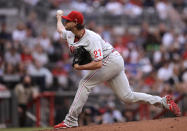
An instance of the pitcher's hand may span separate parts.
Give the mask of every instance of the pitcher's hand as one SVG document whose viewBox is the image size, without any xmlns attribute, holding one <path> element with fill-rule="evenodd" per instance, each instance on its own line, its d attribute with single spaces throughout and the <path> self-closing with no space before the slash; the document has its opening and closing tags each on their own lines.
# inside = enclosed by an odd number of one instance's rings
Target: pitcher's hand
<svg viewBox="0 0 187 131">
<path fill-rule="evenodd" d="M 61 20 L 64 13 L 62 10 L 57 10 L 56 14 L 57 20 Z"/>
</svg>

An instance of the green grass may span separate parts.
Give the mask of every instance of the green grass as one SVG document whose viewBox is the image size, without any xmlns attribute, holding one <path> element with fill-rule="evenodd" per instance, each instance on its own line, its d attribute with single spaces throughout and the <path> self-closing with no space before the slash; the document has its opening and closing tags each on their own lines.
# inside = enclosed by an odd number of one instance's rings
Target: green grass
<svg viewBox="0 0 187 131">
<path fill-rule="evenodd" d="M 5 128 L 1 129 L 0 127 L 0 131 L 35 131 L 49 129 L 53 129 L 49 127 L 48 128 L 46 127 L 42 128 Z"/>
</svg>

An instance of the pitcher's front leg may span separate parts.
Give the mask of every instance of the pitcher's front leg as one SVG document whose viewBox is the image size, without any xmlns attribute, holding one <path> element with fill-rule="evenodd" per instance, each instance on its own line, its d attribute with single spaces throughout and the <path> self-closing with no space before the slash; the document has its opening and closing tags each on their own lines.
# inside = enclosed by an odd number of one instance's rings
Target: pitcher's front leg
<svg viewBox="0 0 187 131">
<path fill-rule="evenodd" d="M 85 81 L 83 80 L 81 80 L 79 84 L 79 86 L 73 102 L 71 106 L 68 114 L 67 114 L 65 119 L 64 122 L 66 124 L 69 126 L 78 126 L 78 117 L 79 115 L 82 111 L 82 109 L 86 102 L 90 93 L 90 91 L 88 89 L 85 85 Z"/>
</svg>

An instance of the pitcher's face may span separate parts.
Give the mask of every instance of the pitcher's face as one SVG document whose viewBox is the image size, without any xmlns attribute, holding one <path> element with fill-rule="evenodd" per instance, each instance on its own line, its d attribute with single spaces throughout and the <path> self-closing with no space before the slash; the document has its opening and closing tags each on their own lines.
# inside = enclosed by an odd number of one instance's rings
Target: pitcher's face
<svg viewBox="0 0 187 131">
<path fill-rule="evenodd" d="M 65 20 L 64 25 L 65 29 L 69 31 L 71 31 L 76 25 L 76 23 L 72 21 Z"/>
</svg>

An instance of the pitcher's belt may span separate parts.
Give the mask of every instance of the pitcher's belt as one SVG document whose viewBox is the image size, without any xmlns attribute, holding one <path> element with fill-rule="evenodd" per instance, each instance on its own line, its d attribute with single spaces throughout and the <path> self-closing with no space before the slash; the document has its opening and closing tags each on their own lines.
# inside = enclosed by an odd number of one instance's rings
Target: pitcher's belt
<svg viewBox="0 0 187 131">
<path fill-rule="evenodd" d="M 106 56 L 103 58 L 103 59 L 107 58 L 110 54 L 116 51 L 117 51 L 114 47 L 111 52 Z"/>
</svg>

